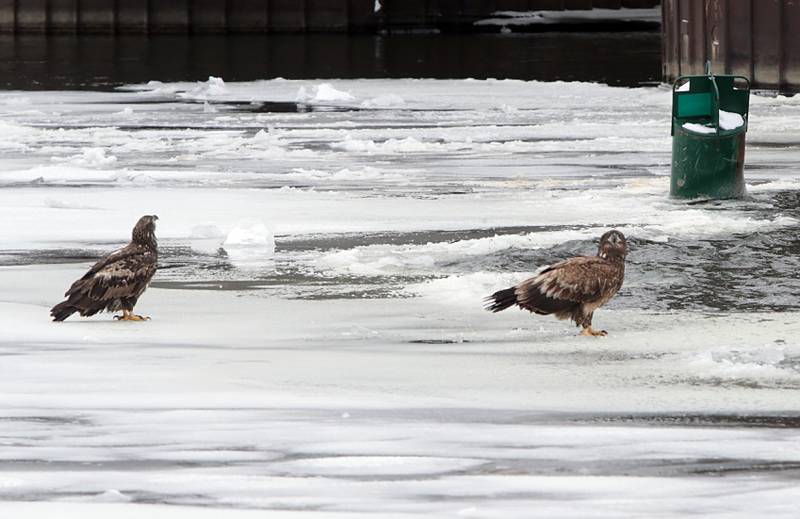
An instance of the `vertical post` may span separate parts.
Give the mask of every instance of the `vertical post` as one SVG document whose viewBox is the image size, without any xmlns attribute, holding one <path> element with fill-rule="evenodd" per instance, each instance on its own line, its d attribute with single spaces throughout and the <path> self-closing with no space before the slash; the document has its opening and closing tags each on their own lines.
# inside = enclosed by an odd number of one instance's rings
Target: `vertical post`
<svg viewBox="0 0 800 519">
<path fill-rule="evenodd" d="M 227 11 L 226 0 L 191 0 L 191 5 L 189 25 L 193 33 L 225 33 L 227 24 L 226 15 Z"/>
<path fill-rule="evenodd" d="M 708 58 L 708 50 L 709 46 L 707 41 L 708 35 L 706 29 L 705 4 L 707 0 L 698 1 L 694 0 L 689 2 L 691 4 L 691 8 L 687 10 L 690 22 L 690 55 L 691 69 L 693 74 L 702 75 L 705 69 L 705 63 Z"/>
<path fill-rule="evenodd" d="M 145 33 L 148 31 L 149 23 L 148 0 L 117 0 L 116 30 L 121 33 Z"/>
<path fill-rule="evenodd" d="M 681 27 L 680 14 L 678 10 L 679 4 L 679 0 L 664 0 L 662 7 L 662 62 L 664 69 L 665 80 L 672 81 L 681 75 Z"/>
<path fill-rule="evenodd" d="M 16 28 L 16 0 L 0 0 L 0 32 L 14 32 Z"/>
<path fill-rule="evenodd" d="M 727 8 L 725 0 L 715 0 L 707 4 L 707 11 L 706 15 L 708 31 L 708 59 L 711 61 L 712 69 L 718 73 L 726 73 L 729 69 L 728 65 L 727 38 L 728 27 L 727 20 Z"/>
<path fill-rule="evenodd" d="M 753 61 L 754 67 L 752 80 L 762 87 L 778 89 L 780 82 L 780 75 L 779 71 L 781 60 L 782 24 L 781 20 L 782 2 L 757 2 L 752 12 L 753 33 Z"/>
<path fill-rule="evenodd" d="M 78 15 L 78 30 L 83 33 L 113 33 L 115 29 L 115 20 L 114 3 L 106 0 L 80 0 Z"/>
<path fill-rule="evenodd" d="M 800 40 L 796 37 L 783 37 L 783 61 L 782 68 L 783 72 L 781 80 L 782 84 L 790 87 L 796 89 L 800 88 Z M 788 35 L 795 34 L 800 28 L 800 5 L 796 2 L 791 2 L 784 5 L 783 18 L 783 34 Z"/>
<path fill-rule="evenodd" d="M 361 32 L 377 28 L 377 21 L 381 13 L 375 13 L 375 0 L 348 0 L 348 23 L 350 32 Z M 384 0 L 380 1 L 385 4 Z"/>
<path fill-rule="evenodd" d="M 272 31 L 281 32 L 301 32 L 305 30 L 306 26 L 306 0 L 270 0 L 269 26 Z"/>
<path fill-rule="evenodd" d="M 162 0 L 151 0 L 149 4 L 149 23 L 150 31 L 156 33 L 186 33 L 189 29 L 189 9 L 188 0 L 171 0 L 167 2 Z"/>
<path fill-rule="evenodd" d="M 753 40 L 752 31 L 751 0 L 735 0 L 727 3 L 727 10 L 728 24 L 730 29 L 727 34 L 726 48 L 729 66 L 727 70 L 733 74 L 752 78 L 752 54 Z"/>
<path fill-rule="evenodd" d="M 228 0 L 227 23 L 228 31 L 234 33 L 263 33 L 267 32 L 268 26 L 268 18 L 269 4 L 268 0 Z"/>
<path fill-rule="evenodd" d="M 45 32 L 47 28 L 47 5 L 46 0 L 20 0 L 17 5 L 16 14 L 16 30 L 22 32 Z"/>
<path fill-rule="evenodd" d="M 306 10 L 307 14 L 306 21 L 308 31 L 325 31 L 342 32 L 347 31 L 348 25 L 348 7 L 347 0 L 307 0 L 307 6 Z"/>
<path fill-rule="evenodd" d="M 78 7 L 78 0 L 50 0 L 49 4 L 48 21 L 48 31 L 55 33 L 72 33 L 76 32 L 78 25 L 77 15 Z"/>
</svg>

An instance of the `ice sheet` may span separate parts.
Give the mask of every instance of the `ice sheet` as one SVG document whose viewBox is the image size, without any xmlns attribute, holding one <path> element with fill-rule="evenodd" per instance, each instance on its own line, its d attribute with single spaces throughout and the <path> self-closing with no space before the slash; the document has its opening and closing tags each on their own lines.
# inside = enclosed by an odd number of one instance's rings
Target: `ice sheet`
<svg viewBox="0 0 800 519">
<path fill-rule="evenodd" d="M 270 514 L 292 517 L 645 517 L 685 517 L 688 510 L 706 517 L 795 517 L 798 425 L 800 306 L 797 302 L 798 158 L 800 103 L 796 98 L 752 97 L 748 131 L 746 200 L 681 202 L 668 200 L 670 89 L 511 81 L 266 81 L 239 83 L 214 78 L 198 83 L 150 83 L 115 92 L 0 92 L 0 454 L 0 516 L 230 517 Z M 490 314 L 482 309 L 484 296 L 525 279 L 537 268 L 572 255 L 596 253 L 596 237 L 611 227 L 621 229 L 632 244 L 622 293 L 595 315 L 595 325 L 610 332 L 606 339 L 584 339 L 571 324 L 518 311 Z M 154 319 L 146 323 L 116 323 L 108 314 L 53 325 L 46 312 L 99 255 L 124 243 L 141 214 L 159 214 L 160 271 L 136 309 Z"/>
</svg>

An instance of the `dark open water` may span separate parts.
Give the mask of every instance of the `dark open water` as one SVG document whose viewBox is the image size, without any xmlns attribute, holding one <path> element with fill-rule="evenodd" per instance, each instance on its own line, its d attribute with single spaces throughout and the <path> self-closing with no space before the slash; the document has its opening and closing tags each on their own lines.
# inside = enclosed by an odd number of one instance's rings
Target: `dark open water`
<svg viewBox="0 0 800 519">
<path fill-rule="evenodd" d="M 659 81 L 661 76 L 660 32 L 651 31 L 635 32 L 556 32 L 517 34 L 434 34 L 348 35 L 327 34 L 250 36 L 62 36 L 10 35 L 0 36 L 0 89 L 64 89 L 105 88 L 157 79 L 163 81 L 204 80 L 212 74 L 228 81 L 245 81 L 278 77 L 293 79 L 324 78 L 506 78 L 549 81 L 556 80 L 601 82 L 613 85 L 635 86 Z"/>
</svg>

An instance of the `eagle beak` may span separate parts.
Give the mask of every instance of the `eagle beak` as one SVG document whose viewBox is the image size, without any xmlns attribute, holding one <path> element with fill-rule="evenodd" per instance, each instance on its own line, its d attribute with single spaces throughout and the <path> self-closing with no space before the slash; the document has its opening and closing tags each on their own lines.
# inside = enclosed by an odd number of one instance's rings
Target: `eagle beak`
<svg viewBox="0 0 800 519">
<path fill-rule="evenodd" d="M 152 215 L 152 219 L 155 221 L 158 221 L 159 219 L 157 215 Z"/>
</svg>

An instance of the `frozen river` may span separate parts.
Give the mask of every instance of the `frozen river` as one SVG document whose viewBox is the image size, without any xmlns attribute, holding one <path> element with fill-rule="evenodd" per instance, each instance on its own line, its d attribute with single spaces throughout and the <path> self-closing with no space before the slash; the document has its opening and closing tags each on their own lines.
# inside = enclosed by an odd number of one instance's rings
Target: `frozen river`
<svg viewBox="0 0 800 519">
<path fill-rule="evenodd" d="M 748 199 L 734 202 L 685 203 L 668 200 L 670 94 L 667 88 L 618 88 L 594 84 L 480 80 L 372 80 L 224 82 L 213 78 L 207 82 L 133 84 L 114 92 L 0 92 L 0 511 L 7 517 L 262 517 L 265 509 L 286 517 L 687 517 L 795 517 L 800 473 L 800 303 L 800 241 L 800 99 L 752 97 L 747 156 Z M 483 296 L 521 280 L 539 266 L 571 255 L 594 253 L 598 236 L 613 227 L 625 232 L 630 244 L 625 286 L 594 319 L 610 336 L 589 340 L 567 323 L 514 311 L 491 315 L 481 309 Z M 141 214 L 159 214 L 160 271 L 136 310 L 154 318 L 148 323 L 116 323 L 107 315 L 50 324 L 47 310 L 98 255 L 124 243 Z"/>
</svg>

